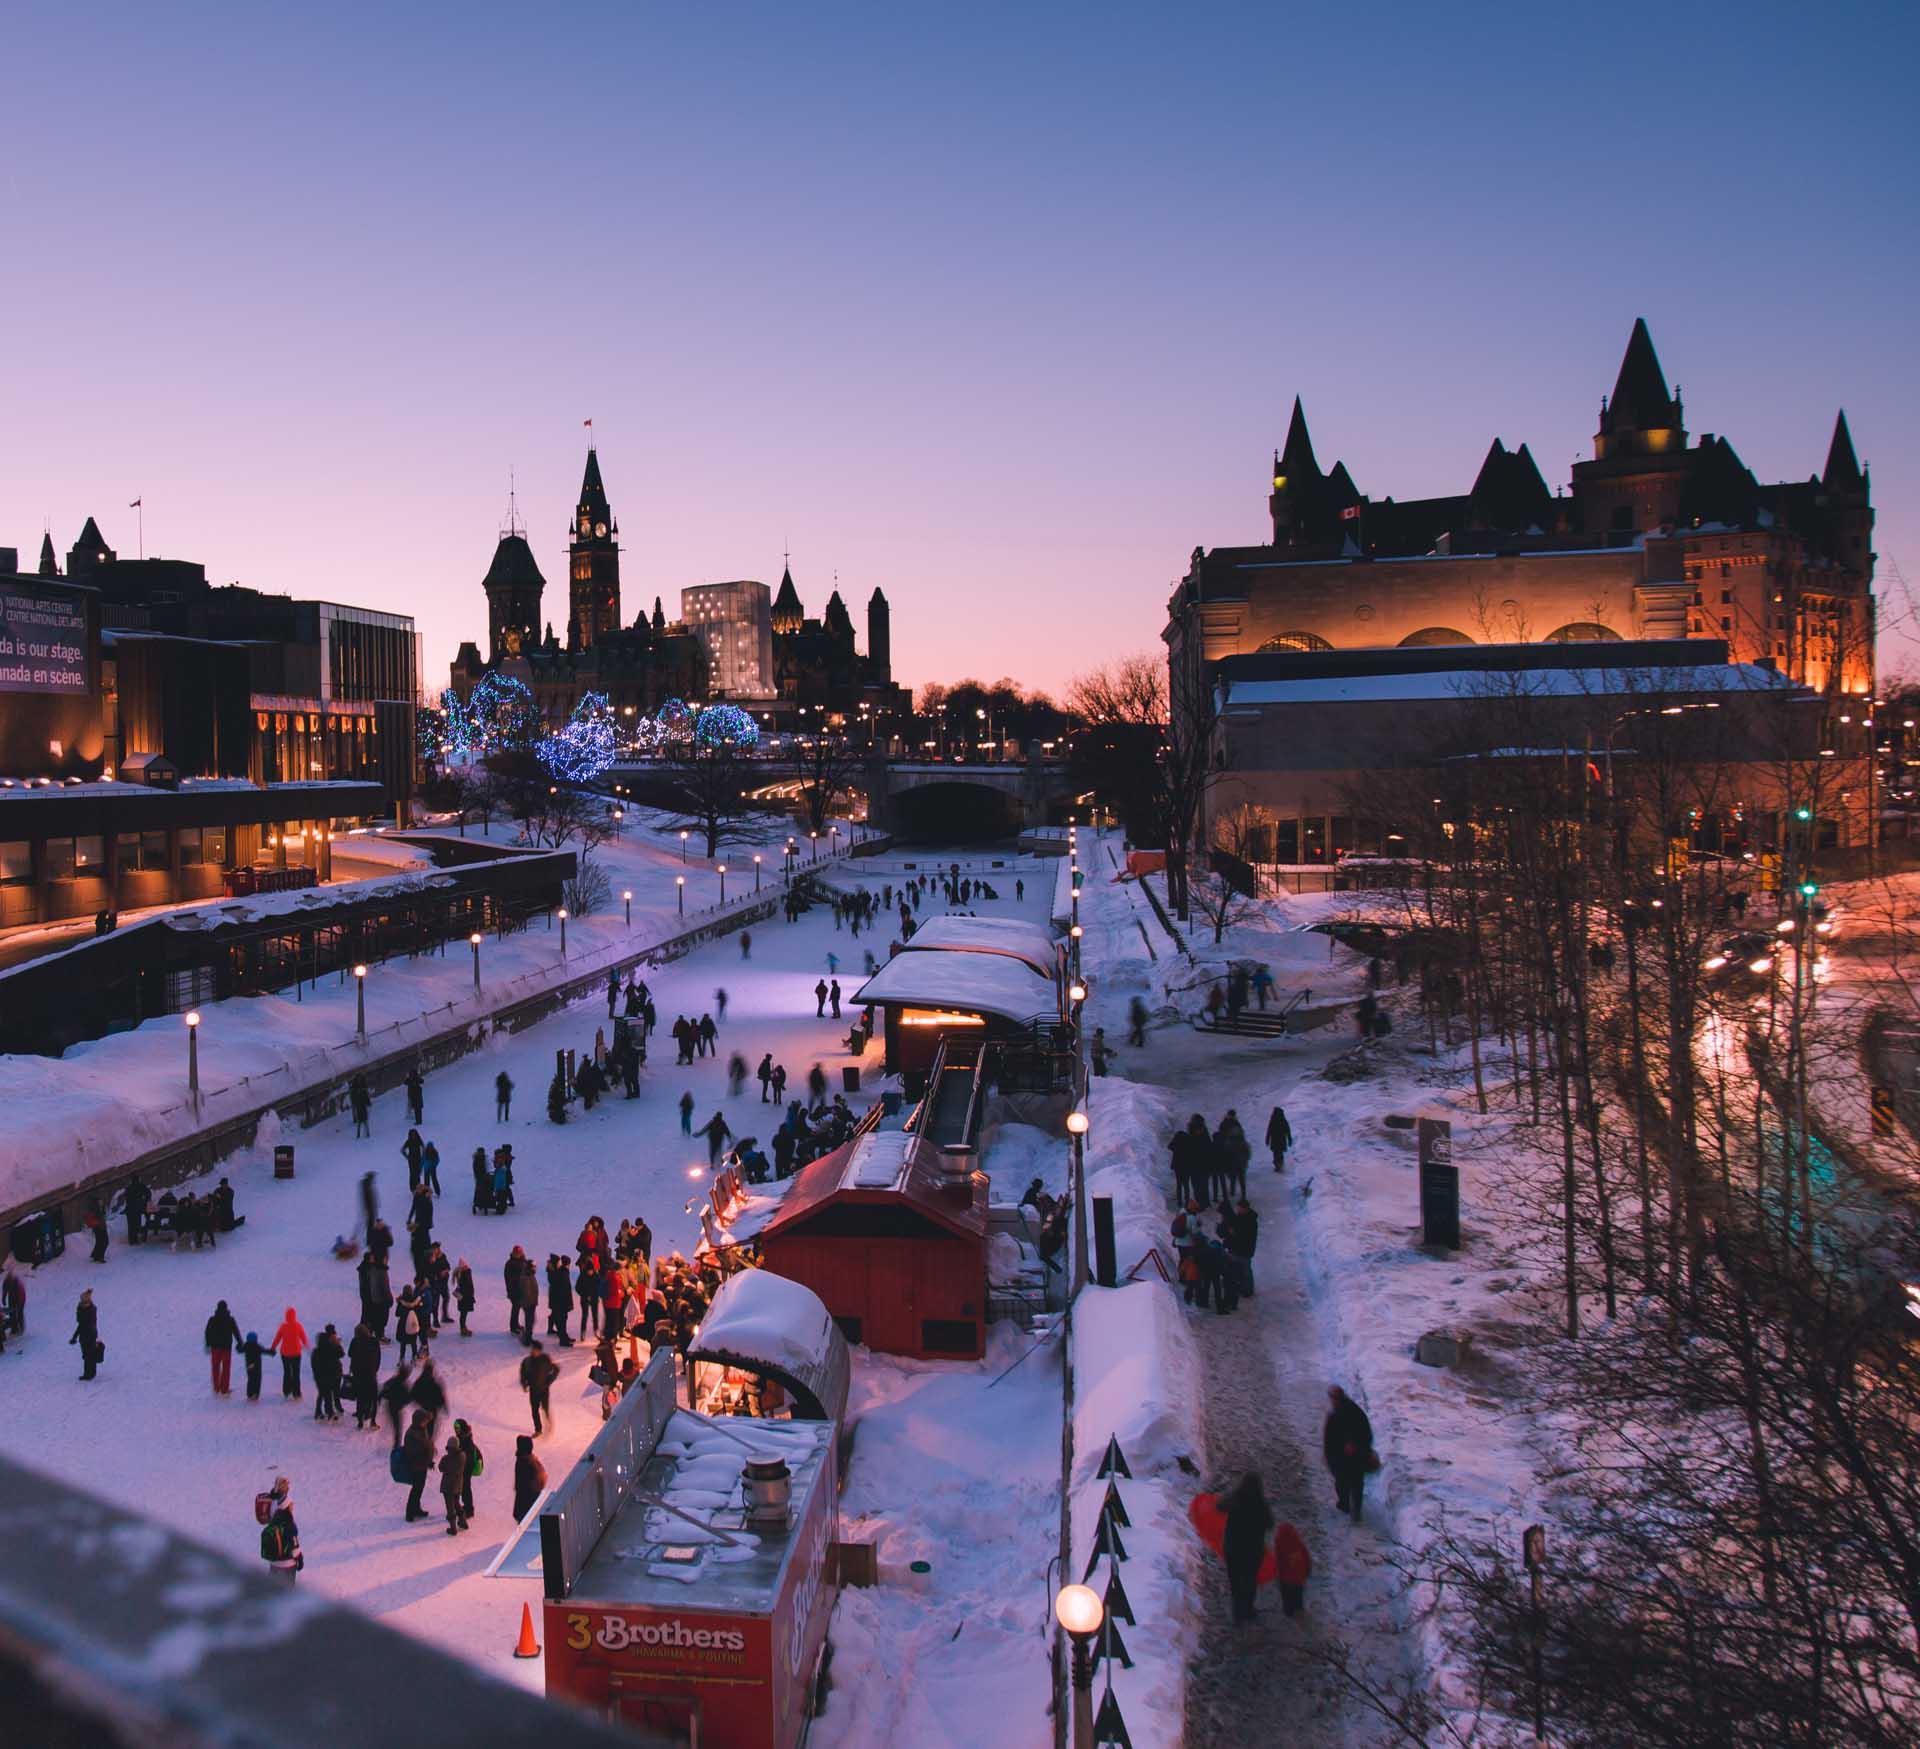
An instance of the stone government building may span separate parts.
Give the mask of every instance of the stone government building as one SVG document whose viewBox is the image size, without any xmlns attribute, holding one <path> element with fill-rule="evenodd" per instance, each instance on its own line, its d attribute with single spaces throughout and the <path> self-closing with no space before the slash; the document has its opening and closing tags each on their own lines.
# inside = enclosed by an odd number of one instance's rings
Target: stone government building
<svg viewBox="0 0 1920 1749">
<path fill-rule="evenodd" d="M 622 624 L 619 525 L 609 505 L 595 448 L 589 447 L 580 497 L 569 528 L 567 629 L 564 644 L 543 614 L 544 578 L 516 514 L 510 512 L 482 586 L 489 605 L 487 655 L 471 640 L 461 645 L 451 666 L 450 686 L 464 698 L 484 674 L 497 670 L 526 681 L 545 720 L 562 722 L 586 692 L 602 691 L 622 716 L 651 713 L 671 698 L 695 702 L 724 697 L 748 707 L 768 730 L 851 723 L 864 711 L 875 722 L 911 711 L 911 694 L 893 683 L 890 660 L 890 608 L 883 591 L 875 587 L 867 606 L 867 653 L 858 652 L 852 618 L 836 589 L 819 619 L 807 619 L 788 568 L 776 593 L 749 579 L 683 588 L 679 619 L 668 621 L 660 596 L 628 626 Z"/>
<path fill-rule="evenodd" d="M 1219 753 L 1235 770 L 1227 791 L 1266 817 L 1280 861 L 1330 860 L 1338 850 L 1372 849 L 1357 821 L 1340 818 L 1335 779 L 1349 781 L 1354 750 L 1332 746 L 1325 722 L 1288 683 L 1324 677 L 1331 654 L 1343 676 L 1473 667 L 1454 646 L 1488 646 L 1489 667 L 1548 665 L 1547 648 L 1576 644 L 1665 644 L 1661 665 L 1672 665 L 1671 640 L 1701 640 L 1703 658 L 1776 673 L 1803 692 L 1836 701 L 1874 687 L 1873 515 L 1869 475 L 1858 463 L 1844 413 L 1836 417 L 1822 470 L 1804 480 L 1761 485 L 1724 436 L 1688 437 L 1680 393 L 1669 388 L 1644 320 L 1635 321 L 1612 393 L 1602 400 L 1591 459 L 1575 463 L 1566 489 L 1550 491 L 1528 448 L 1493 440 L 1472 486 L 1459 496 L 1403 501 L 1362 493 L 1342 462 L 1322 470 L 1298 399 L 1272 472 L 1270 544 L 1197 550 L 1169 602 L 1165 631 L 1175 718 L 1195 723 L 1210 695 L 1233 700 Z M 1621 668 L 1635 661 L 1631 646 L 1614 653 Z M 1258 752 L 1288 744 L 1285 762 Z"/>
</svg>

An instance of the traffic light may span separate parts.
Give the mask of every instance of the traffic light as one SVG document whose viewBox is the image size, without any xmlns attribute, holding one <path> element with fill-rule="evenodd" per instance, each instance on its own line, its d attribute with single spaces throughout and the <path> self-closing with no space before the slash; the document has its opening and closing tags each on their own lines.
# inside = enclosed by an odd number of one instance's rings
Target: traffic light
<svg viewBox="0 0 1920 1749">
<path fill-rule="evenodd" d="M 1809 806 L 1801 805 L 1794 810 L 1795 819 L 1802 822 L 1806 822 L 1812 820 L 1812 811 Z"/>
<path fill-rule="evenodd" d="M 1819 890 L 1818 884 L 1811 881 L 1804 881 L 1799 884 L 1798 891 L 1802 898 L 1810 900 L 1816 896 Z"/>
</svg>

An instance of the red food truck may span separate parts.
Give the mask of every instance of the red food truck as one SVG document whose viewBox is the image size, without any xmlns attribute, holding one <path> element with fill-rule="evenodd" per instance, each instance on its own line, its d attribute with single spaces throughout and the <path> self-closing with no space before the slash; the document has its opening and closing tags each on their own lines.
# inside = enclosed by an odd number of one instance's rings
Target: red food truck
<svg viewBox="0 0 1920 1749">
<path fill-rule="evenodd" d="M 673 1355 L 661 1352 L 540 1513 L 547 1688 L 633 1729 L 641 1741 L 697 1749 L 792 1749 L 803 1737 L 835 1595 L 831 1551 L 837 1535 L 836 1418 L 779 1420 L 693 1414 L 677 1407 Z"/>
</svg>

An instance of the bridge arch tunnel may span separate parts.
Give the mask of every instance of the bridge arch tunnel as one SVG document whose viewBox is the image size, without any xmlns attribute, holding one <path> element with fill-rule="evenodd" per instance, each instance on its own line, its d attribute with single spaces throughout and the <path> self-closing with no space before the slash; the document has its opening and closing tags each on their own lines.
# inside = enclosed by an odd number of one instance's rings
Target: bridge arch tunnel
<svg viewBox="0 0 1920 1749">
<path fill-rule="evenodd" d="M 1017 836 L 1025 824 L 1025 811 L 1020 797 L 1004 788 L 963 781 L 935 781 L 895 789 L 888 802 L 889 827 L 897 838 L 911 842 L 951 843 L 988 842 Z"/>
</svg>

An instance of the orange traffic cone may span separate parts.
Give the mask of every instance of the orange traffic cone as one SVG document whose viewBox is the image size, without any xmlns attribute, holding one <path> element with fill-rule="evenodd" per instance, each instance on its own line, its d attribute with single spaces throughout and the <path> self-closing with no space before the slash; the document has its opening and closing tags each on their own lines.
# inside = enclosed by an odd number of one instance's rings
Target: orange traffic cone
<svg viewBox="0 0 1920 1749">
<path fill-rule="evenodd" d="M 530 1604 L 523 1602 L 523 1614 L 518 1643 L 514 1651 L 515 1658 L 533 1658 L 540 1656 L 541 1648 L 535 1634 Z"/>
</svg>

